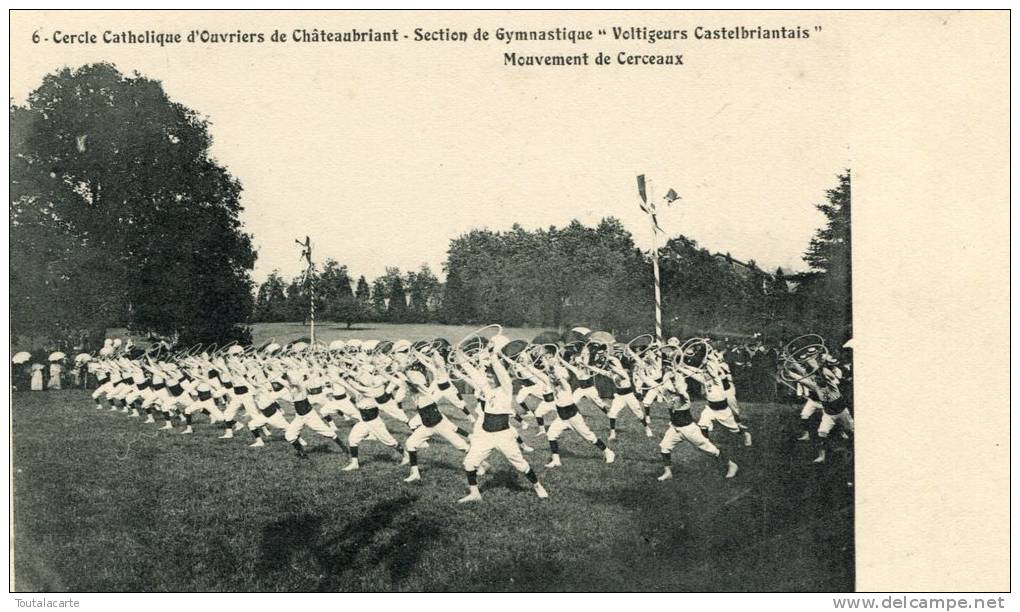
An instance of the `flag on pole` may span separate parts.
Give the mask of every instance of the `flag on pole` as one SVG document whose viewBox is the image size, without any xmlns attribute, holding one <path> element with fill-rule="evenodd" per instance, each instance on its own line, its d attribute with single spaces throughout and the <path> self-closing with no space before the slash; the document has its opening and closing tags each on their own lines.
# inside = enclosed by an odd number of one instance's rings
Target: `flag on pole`
<svg viewBox="0 0 1020 612">
<path fill-rule="evenodd" d="M 654 280 L 655 314 L 655 321 L 656 339 L 661 342 L 662 338 L 662 314 L 659 265 L 658 264 L 658 234 L 663 231 L 658 222 L 654 200 L 648 197 L 644 174 L 637 177 L 639 195 L 641 199 L 640 207 L 651 219 L 653 226 L 653 244 L 652 257 Z"/>
<path fill-rule="evenodd" d="M 640 197 L 643 203 L 647 204 L 647 198 L 645 181 L 645 177 L 646 176 L 642 175 L 637 176 L 638 189 Z M 645 206 L 642 204 L 642 210 L 648 212 Z"/>
<path fill-rule="evenodd" d="M 641 199 L 640 207 L 643 212 L 650 216 L 655 231 L 659 232 L 663 231 L 657 220 L 657 211 L 654 201 L 650 201 L 647 196 L 645 176 L 640 174 L 637 178 L 639 195 Z"/>
</svg>

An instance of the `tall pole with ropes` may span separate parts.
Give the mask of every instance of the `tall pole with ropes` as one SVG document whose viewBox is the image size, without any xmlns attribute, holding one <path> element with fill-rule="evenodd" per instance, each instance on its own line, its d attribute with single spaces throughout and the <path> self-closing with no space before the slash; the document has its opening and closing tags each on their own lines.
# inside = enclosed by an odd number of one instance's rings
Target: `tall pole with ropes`
<svg viewBox="0 0 1020 612">
<path fill-rule="evenodd" d="M 644 174 L 637 177 L 639 195 L 641 199 L 640 207 L 649 217 L 652 223 L 653 235 L 653 248 L 651 253 L 654 276 L 655 322 L 655 331 L 656 339 L 661 345 L 663 336 L 662 329 L 662 313 L 661 284 L 659 262 L 659 240 L 662 229 L 657 218 L 657 207 L 651 191 L 651 180 L 646 182 Z M 674 190 L 670 189 L 664 198 L 668 206 L 680 198 Z"/>
<path fill-rule="evenodd" d="M 661 288 L 659 261 L 659 235 L 660 229 L 653 216 L 653 241 L 652 258 L 654 278 L 655 318 L 655 331 L 657 341 L 661 344 L 663 339 L 662 328 L 662 311 Z"/>
<path fill-rule="evenodd" d="M 306 236 L 304 242 L 296 239 L 295 242 L 302 247 L 302 252 L 301 257 L 306 260 L 307 265 L 305 272 L 309 301 L 310 341 L 313 345 L 315 341 L 315 305 L 314 282 L 314 265 L 311 254 L 312 249 L 309 236 Z"/>
</svg>

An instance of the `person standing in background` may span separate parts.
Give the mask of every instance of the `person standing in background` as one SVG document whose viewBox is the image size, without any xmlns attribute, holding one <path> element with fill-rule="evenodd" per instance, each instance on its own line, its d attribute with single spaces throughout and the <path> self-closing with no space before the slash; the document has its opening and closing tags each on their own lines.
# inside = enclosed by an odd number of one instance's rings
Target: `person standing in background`
<svg viewBox="0 0 1020 612">
<path fill-rule="evenodd" d="M 41 391 L 44 389 L 43 378 L 43 374 L 44 366 L 39 363 L 32 363 L 31 386 L 31 391 Z"/>
<path fill-rule="evenodd" d="M 47 386 L 47 389 L 52 390 L 62 390 L 62 383 L 61 379 L 63 370 L 62 360 L 58 360 L 50 362 L 49 371 L 49 378 Z"/>
</svg>

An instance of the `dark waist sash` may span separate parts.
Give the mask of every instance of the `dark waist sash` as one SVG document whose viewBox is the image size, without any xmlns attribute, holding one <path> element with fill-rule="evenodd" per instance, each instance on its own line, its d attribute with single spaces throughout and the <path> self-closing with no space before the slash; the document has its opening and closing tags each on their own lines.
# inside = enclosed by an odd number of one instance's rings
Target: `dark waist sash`
<svg viewBox="0 0 1020 612">
<path fill-rule="evenodd" d="M 375 398 L 376 403 L 380 405 L 386 404 L 393 399 L 391 395 L 387 392 L 384 392 L 383 394 Z"/>
<path fill-rule="evenodd" d="M 358 408 L 362 421 L 367 422 L 374 420 L 379 417 L 379 412 L 378 408 L 373 407 L 369 408 L 362 408 L 360 407 Z"/>
<path fill-rule="evenodd" d="M 165 387 L 165 383 L 153 383 L 151 388 L 155 391 L 159 391 Z"/>
<path fill-rule="evenodd" d="M 343 400 L 347 398 L 347 396 L 346 392 L 342 391 L 338 393 L 334 391 L 332 394 L 333 399 L 336 400 Z"/>
<path fill-rule="evenodd" d="M 198 397 L 199 401 L 205 401 L 211 399 L 212 395 L 211 392 L 201 391 L 203 392 L 198 392 Z"/>
<path fill-rule="evenodd" d="M 168 387 L 168 389 L 172 396 L 177 397 L 181 396 L 183 393 L 183 388 L 179 383 Z"/>
<path fill-rule="evenodd" d="M 670 422 L 675 427 L 681 427 L 695 423 L 689 409 L 684 409 L 682 410 L 672 410 L 670 413 Z"/>
<path fill-rule="evenodd" d="M 248 388 L 243 385 L 238 385 L 232 388 L 235 395 L 243 395 L 248 393 Z"/>
<path fill-rule="evenodd" d="M 425 406 L 416 408 L 424 426 L 429 427 L 433 427 L 437 425 L 442 421 L 443 417 L 435 403 L 431 403 Z"/>
<path fill-rule="evenodd" d="M 268 418 L 273 416 L 279 409 L 279 404 L 275 401 L 265 407 L 260 409 L 260 411 L 264 417 Z"/>
<path fill-rule="evenodd" d="M 626 396 L 631 394 L 635 391 L 633 387 L 627 386 L 629 387 L 618 387 L 615 391 L 616 396 Z"/>
<path fill-rule="evenodd" d="M 307 389 L 306 393 L 310 396 L 317 395 L 321 394 L 323 392 L 323 388 L 321 387 L 315 387 L 313 388 Z"/>
<path fill-rule="evenodd" d="M 559 418 L 563 420 L 567 420 L 578 414 L 578 409 L 574 403 L 564 406 L 557 405 L 556 410 Z"/>
<path fill-rule="evenodd" d="M 440 391 L 444 391 L 450 388 L 452 384 L 448 381 L 437 384 Z"/>
<path fill-rule="evenodd" d="M 310 402 L 306 399 L 299 399 L 294 402 L 294 406 L 296 414 L 300 415 L 304 415 L 309 413 L 312 408 Z"/>
<path fill-rule="evenodd" d="M 495 414 L 485 413 L 483 419 L 482 427 L 484 431 L 492 433 L 508 430 L 510 414 Z"/>
<path fill-rule="evenodd" d="M 544 395 L 543 396 L 543 401 L 548 402 L 553 402 L 555 398 L 555 397 L 553 393 L 548 393 Z"/>
<path fill-rule="evenodd" d="M 824 413 L 830 416 L 836 416 L 843 412 L 846 408 L 846 402 L 841 399 L 830 402 L 822 402 L 822 406 Z"/>
<path fill-rule="evenodd" d="M 143 390 L 149 387 L 151 384 L 149 380 L 144 380 L 143 378 L 143 381 L 137 384 L 136 383 L 136 387 L 140 390 Z"/>
<path fill-rule="evenodd" d="M 709 400 L 708 405 L 709 409 L 720 411 L 729 408 L 728 401 L 724 400 L 717 401 Z"/>
<path fill-rule="evenodd" d="M 220 380 L 221 384 L 224 388 L 228 389 L 232 389 L 233 385 L 232 381 L 226 380 L 228 381 Z"/>
<path fill-rule="evenodd" d="M 578 379 L 578 388 L 583 389 L 590 388 L 594 386 L 594 378 L 588 378 L 586 379 Z"/>
</svg>

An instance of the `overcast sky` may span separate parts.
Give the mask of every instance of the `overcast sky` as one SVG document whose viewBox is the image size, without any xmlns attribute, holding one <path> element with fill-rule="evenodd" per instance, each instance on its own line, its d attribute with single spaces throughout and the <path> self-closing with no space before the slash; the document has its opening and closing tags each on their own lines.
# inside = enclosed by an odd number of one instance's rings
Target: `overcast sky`
<svg viewBox="0 0 1020 612">
<path fill-rule="evenodd" d="M 161 81 L 170 97 L 210 118 L 214 154 L 243 185 L 244 222 L 260 253 L 254 277 L 260 282 L 275 267 L 289 277 L 301 269 L 295 238 L 310 235 L 319 261 L 331 256 L 371 279 L 390 265 L 406 269 L 428 263 L 439 275 L 449 240 L 470 228 L 508 229 L 515 221 L 528 228 L 567 224 L 574 217 L 589 225 L 608 215 L 619 217 L 643 248 L 651 245 L 650 225 L 638 208 L 635 175 L 646 173 L 659 196 L 672 186 L 684 199 L 662 213 L 661 222 L 668 234 L 684 233 L 706 247 L 766 267 L 803 268 L 800 257 L 823 217 L 812 208 L 836 182 L 836 174 L 851 164 L 846 121 L 845 59 L 836 36 L 819 35 L 810 42 L 770 43 L 735 42 L 682 44 L 686 64 L 683 68 L 591 67 L 580 69 L 503 67 L 503 51 L 536 53 L 596 51 L 673 52 L 676 44 L 608 43 L 590 46 L 411 43 L 388 45 L 180 46 L 176 47 L 36 45 L 12 36 L 12 98 L 20 103 L 48 71 L 103 60 Z M 238 28 L 271 32 L 273 27 L 390 28 L 402 25 L 386 14 L 351 20 L 337 13 L 311 18 L 296 16 L 239 20 Z M 206 26 L 201 15 L 184 18 L 141 13 L 134 28 L 185 31 Z M 101 31 L 108 25 L 86 15 L 23 26 Z M 480 14 L 478 26 L 511 26 L 512 19 Z M 438 27 L 444 19 L 406 18 L 403 32 L 418 24 Z M 594 18 L 609 25 L 648 25 Z"/>
</svg>

